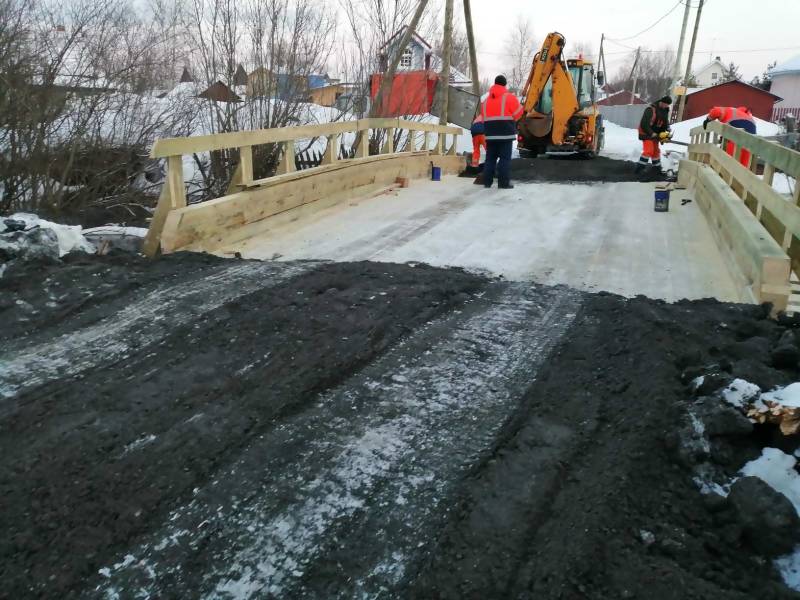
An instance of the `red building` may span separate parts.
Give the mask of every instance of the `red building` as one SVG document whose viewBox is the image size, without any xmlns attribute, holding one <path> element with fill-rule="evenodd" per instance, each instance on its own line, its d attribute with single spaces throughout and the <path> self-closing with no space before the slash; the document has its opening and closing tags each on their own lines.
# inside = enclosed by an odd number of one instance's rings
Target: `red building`
<svg viewBox="0 0 800 600">
<path fill-rule="evenodd" d="M 782 99 L 769 92 L 740 81 L 731 81 L 702 89 L 689 94 L 687 98 L 684 119 L 686 120 L 706 115 L 715 106 L 745 106 L 751 109 L 754 116 L 763 120 L 771 120 L 774 104 Z"/>
<path fill-rule="evenodd" d="M 421 70 L 417 71 L 407 71 L 396 73 L 390 91 L 382 98 L 382 105 L 378 113 L 382 117 L 394 117 L 426 114 L 430 112 L 433 103 L 438 75 L 432 71 Z M 379 90 L 383 76 L 379 74 L 373 74 L 371 80 L 371 99 L 375 99 Z"/>
<path fill-rule="evenodd" d="M 612 93 L 597 102 L 598 105 L 609 106 L 616 106 L 636 104 L 639 105 L 647 103 L 638 96 L 627 90 Z"/>
</svg>

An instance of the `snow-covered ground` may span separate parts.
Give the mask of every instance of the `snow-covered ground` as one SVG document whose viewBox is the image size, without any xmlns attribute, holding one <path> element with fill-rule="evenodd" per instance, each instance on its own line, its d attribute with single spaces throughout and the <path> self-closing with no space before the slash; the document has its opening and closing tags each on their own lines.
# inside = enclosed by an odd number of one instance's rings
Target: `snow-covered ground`
<svg viewBox="0 0 800 600">
<path fill-rule="evenodd" d="M 8 218 L 8 220 L 20 221 L 25 223 L 25 230 L 30 230 L 37 227 L 52 231 L 57 239 L 59 256 L 63 256 L 73 251 L 81 251 L 91 253 L 95 253 L 95 248 L 83 235 L 83 231 L 81 226 L 71 226 L 56 223 L 42 219 L 35 215 L 26 213 L 17 213 Z M 2 220 L 0 220 L 0 234 L 6 232 L 6 226 Z"/>
</svg>

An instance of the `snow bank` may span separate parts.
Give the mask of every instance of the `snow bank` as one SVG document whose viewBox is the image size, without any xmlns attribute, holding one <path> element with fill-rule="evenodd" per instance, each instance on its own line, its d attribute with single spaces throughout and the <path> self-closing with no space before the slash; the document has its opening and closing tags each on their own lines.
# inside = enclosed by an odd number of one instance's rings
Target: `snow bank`
<svg viewBox="0 0 800 600">
<path fill-rule="evenodd" d="M 697 127 L 701 127 L 705 119 L 704 115 L 696 118 L 695 118 L 676 123 L 671 126 L 674 140 L 689 143 L 691 130 Z M 776 124 L 756 118 L 755 119 L 757 130 L 757 135 L 762 136 L 773 136 L 781 133 L 781 127 Z"/>
<path fill-rule="evenodd" d="M 59 224 L 44 220 L 33 214 L 23 213 L 17 213 L 8 218 L 24 222 L 27 230 L 37 227 L 50 230 L 54 233 L 57 239 L 59 256 L 63 256 L 73 251 L 80 251 L 88 253 L 93 253 L 97 250 L 91 243 L 87 241 L 83 235 L 81 226 L 72 226 Z M 5 231 L 5 224 L 0 232 Z"/>
<path fill-rule="evenodd" d="M 745 410 L 747 405 L 760 395 L 761 391 L 760 387 L 745 380 L 736 378 L 722 392 L 723 399 L 729 404 L 740 409 Z"/>
<path fill-rule="evenodd" d="M 741 471 L 742 476 L 754 476 L 760 478 L 774 489 L 786 496 L 794 506 L 796 511 L 800 514 L 800 476 L 795 469 L 798 460 L 776 448 L 764 448 L 761 457 L 746 464 Z M 787 586 L 800 592 L 800 545 L 792 553 L 776 559 L 774 563 Z"/>
<path fill-rule="evenodd" d="M 797 408 L 800 407 L 800 382 L 797 382 L 783 388 L 779 388 L 771 392 L 768 392 L 761 395 L 761 400 L 769 400 L 787 407 Z"/>
</svg>

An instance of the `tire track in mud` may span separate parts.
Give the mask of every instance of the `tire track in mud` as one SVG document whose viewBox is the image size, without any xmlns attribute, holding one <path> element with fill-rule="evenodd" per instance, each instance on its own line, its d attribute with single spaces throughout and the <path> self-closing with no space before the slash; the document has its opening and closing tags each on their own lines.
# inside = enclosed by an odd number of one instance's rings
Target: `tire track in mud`
<svg viewBox="0 0 800 600">
<path fill-rule="evenodd" d="M 194 500 L 171 513 L 162 526 L 100 571 L 100 580 L 87 595 L 91 597 L 203 597 L 207 598 L 338 597 L 372 597 L 404 588 L 408 568 L 434 543 L 432 533 L 441 525 L 458 482 L 516 411 L 519 399 L 534 381 L 536 372 L 571 323 L 582 301 L 579 291 L 513 283 L 492 286 L 481 302 L 430 323 L 344 384 L 322 395 L 312 407 L 291 417 L 251 445 L 231 468 L 194 494 Z"/>
<path fill-rule="evenodd" d="M 54 380 L 75 375 L 87 370 L 114 363 L 139 347 L 155 342 L 167 336 L 172 328 L 182 325 L 230 301 L 262 288 L 274 286 L 311 269 L 319 263 L 307 262 L 279 266 L 261 262 L 225 263 L 209 274 L 175 285 L 167 284 L 89 327 L 62 335 L 46 343 L 29 348 L 7 349 L 0 357 L 0 398 L 10 398 L 22 392 Z"/>
</svg>

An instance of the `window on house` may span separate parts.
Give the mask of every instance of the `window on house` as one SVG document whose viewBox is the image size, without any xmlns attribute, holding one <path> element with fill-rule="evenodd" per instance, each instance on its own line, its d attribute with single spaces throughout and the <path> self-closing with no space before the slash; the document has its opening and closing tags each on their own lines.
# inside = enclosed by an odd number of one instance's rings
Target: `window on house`
<svg viewBox="0 0 800 600">
<path fill-rule="evenodd" d="M 404 68 L 410 68 L 412 65 L 413 54 L 411 48 L 407 48 L 403 51 L 400 62 L 400 66 Z"/>
<path fill-rule="evenodd" d="M 714 80 L 718 79 L 718 75 L 720 75 L 716 72 L 712 72 L 711 76 L 712 80 Z"/>
</svg>

